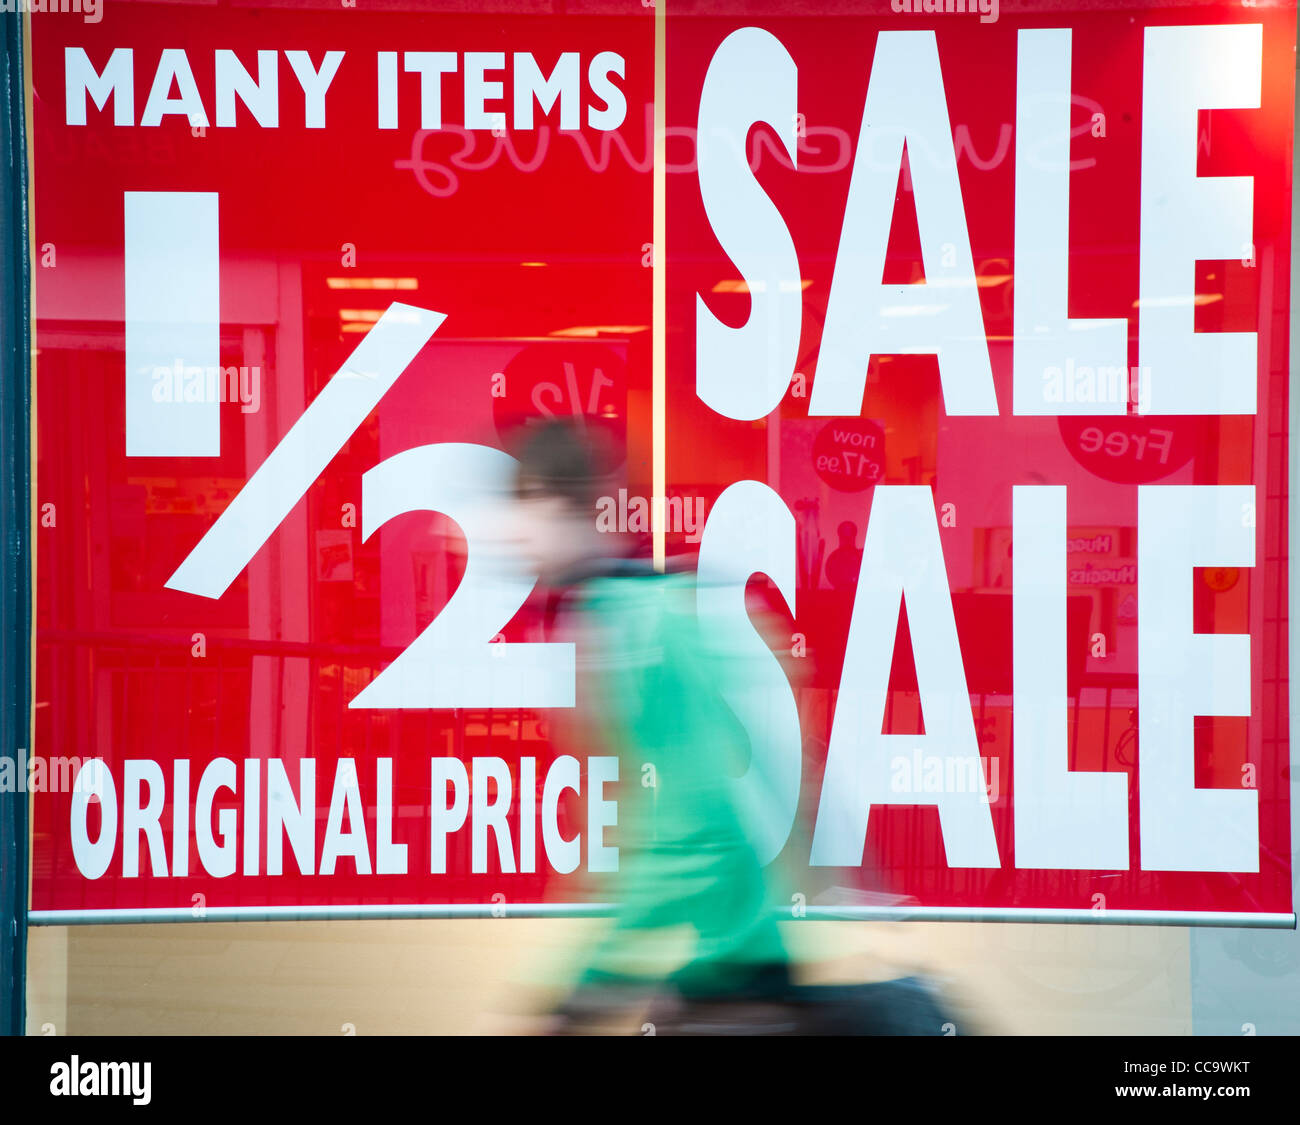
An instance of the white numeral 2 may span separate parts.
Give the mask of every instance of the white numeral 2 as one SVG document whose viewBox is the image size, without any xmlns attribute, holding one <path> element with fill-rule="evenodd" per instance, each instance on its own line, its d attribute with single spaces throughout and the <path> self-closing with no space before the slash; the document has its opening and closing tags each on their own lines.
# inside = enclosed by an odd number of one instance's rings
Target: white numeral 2
<svg viewBox="0 0 1300 1125">
<path fill-rule="evenodd" d="M 532 591 L 537 578 L 524 574 L 499 551 L 488 557 L 483 545 L 493 537 L 495 511 L 515 464 L 507 453 L 477 444 L 445 443 L 419 446 L 394 455 L 366 472 L 362 479 L 363 541 L 394 516 L 413 511 L 435 511 L 454 519 L 465 535 L 469 551 L 461 583 L 442 611 L 399 656 L 348 704 L 350 708 L 573 707 L 575 702 L 575 655 L 572 643 L 491 643 Z"/>
</svg>

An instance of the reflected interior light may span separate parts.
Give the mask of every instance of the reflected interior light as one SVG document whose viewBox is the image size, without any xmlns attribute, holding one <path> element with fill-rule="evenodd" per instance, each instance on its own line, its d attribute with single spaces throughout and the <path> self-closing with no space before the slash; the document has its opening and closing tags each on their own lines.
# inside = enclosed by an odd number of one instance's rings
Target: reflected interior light
<svg viewBox="0 0 1300 1125">
<path fill-rule="evenodd" d="M 649 325 L 592 325 L 588 326 L 577 326 L 553 331 L 548 334 L 552 337 L 595 337 L 605 334 L 625 335 L 649 330 Z"/>
<path fill-rule="evenodd" d="M 381 318 L 386 316 L 390 323 L 414 324 L 419 322 L 419 311 L 408 308 L 391 307 L 387 309 L 339 309 L 339 316 L 342 332 L 368 332 Z"/>
<path fill-rule="evenodd" d="M 711 292 L 716 293 L 746 293 L 750 292 L 748 283 L 743 279 L 725 279 L 716 283 Z M 801 279 L 799 288 L 804 291 L 813 284 L 811 279 Z M 786 283 L 782 282 L 782 291 L 789 291 Z"/>
<path fill-rule="evenodd" d="M 531 268 L 541 268 L 546 267 L 548 263 L 541 261 L 524 261 L 520 263 L 520 267 Z"/>
<path fill-rule="evenodd" d="M 331 290 L 350 289 L 375 290 L 413 290 L 419 287 L 417 278 L 405 277 L 326 277 L 326 284 Z"/>
<path fill-rule="evenodd" d="M 1014 275 L 1010 273 L 1003 274 L 990 274 L 977 276 L 977 286 L 981 288 L 988 288 L 997 286 L 1003 284 L 1012 280 Z"/>
<path fill-rule="evenodd" d="M 1138 298 L 1132 304 L 1132 308 L 1149 307 L 1181 307 L 1191 304 L 1197 306 L 1205 305 L 1223 300 L 1223 294 L 1196 294 L 1189 300 L 1186 296 L 1149 298 L 1145 302 Z"/>
</svg>

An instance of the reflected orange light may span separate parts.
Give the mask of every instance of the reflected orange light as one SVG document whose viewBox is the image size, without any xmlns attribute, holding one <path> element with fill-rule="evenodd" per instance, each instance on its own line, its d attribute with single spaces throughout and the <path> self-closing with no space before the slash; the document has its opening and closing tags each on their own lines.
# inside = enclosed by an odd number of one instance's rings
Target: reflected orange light
<svg viewBox="0 0 1300 1125">
<path fill-rule="evenodd" d="M 715 284 L 711 292 L 718 293 L 746 293 L 750 291 L 748 283 L 743 279 L 725 279 Z M 800 289 L 805 290 L 813 284 L 811 279 L 800 279 Z"/>
<path fill-rule="evenodd" d="M 649 325 L 592 325 L 590 326 L 578 326 L 552 331 L 549 335 L 553 337 L 595 337 L 606 334 L 617 335 L 626 335 L 649 330 Z"/>
<path fill-rule="evenodd" d="M 325 282 L 331 290 L 348 289 L 379 290 L 413 290 L 419 287 L 417 278 L 405 277 L 328 277 Z"/>
</svg>

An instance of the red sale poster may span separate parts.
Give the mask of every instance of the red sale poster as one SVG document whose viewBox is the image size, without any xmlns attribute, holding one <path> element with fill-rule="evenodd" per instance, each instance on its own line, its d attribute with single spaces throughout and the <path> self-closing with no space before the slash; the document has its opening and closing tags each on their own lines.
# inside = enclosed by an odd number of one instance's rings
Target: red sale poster
<svg viewBox="0 0 1300 1125">
<path fill-rule="evenodd" d="M 1027 919 L 1291 926 L 1287 626 L 1287 403 L 1295 5 L 918 5 L 598 5 L 483 11 L 183 7 L 121 1 L 96 21 L 31 19 L 36 601 L 35 743 L 21 781 L 33 792 L 33 922 L 585 912 L 590 875 L 617 865 L 618 770 L 598 745 L 583 757 L 556 735 L 583 701 L 579 650 L 552 635 L 531 574 L 485 567 L 513 426 L 563 416 L 607 436 L 620 464 L 594 518 L 656 564 L 697 569 L 700 605 L 766 648 L 757 691 L 727 702 L 748 736 L 754 773 L 779 779 L 765 857 L 796 872 L 793 917 Z"/>
</svg>

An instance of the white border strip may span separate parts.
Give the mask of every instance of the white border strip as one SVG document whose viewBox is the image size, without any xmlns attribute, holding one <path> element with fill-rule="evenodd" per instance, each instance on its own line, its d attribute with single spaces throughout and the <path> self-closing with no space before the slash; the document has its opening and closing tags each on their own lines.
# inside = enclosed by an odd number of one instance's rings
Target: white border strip
<svg viewBox="0 0 1300 1125">
<path fill-rule="evenodd" d="M 293 905 L 254 907 L 207 907 L 200 917 L 190 908 L 115 908 L 99 910 L 35 910 L 28 913 L 29 925 L 73 925 L 171 922 L 485 918 L 492 917 L 537 918 L 586 918 L 611 916 L 615 911 L 613 904 L 476 903 L 472 904 L 318 905 Z M 804 920 L 971 922 L 1174 926 L 1263 929 L 1297 929 L 1296 914 L 1192 911 L 995 908 L 924 906 L 809 906 L 798 917 Z"/>
</svg>

